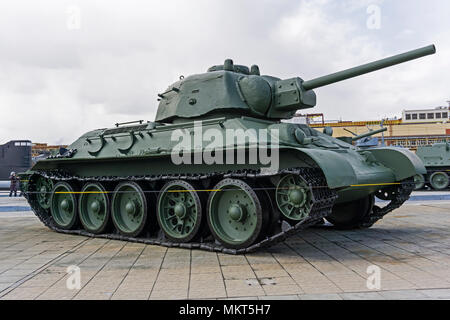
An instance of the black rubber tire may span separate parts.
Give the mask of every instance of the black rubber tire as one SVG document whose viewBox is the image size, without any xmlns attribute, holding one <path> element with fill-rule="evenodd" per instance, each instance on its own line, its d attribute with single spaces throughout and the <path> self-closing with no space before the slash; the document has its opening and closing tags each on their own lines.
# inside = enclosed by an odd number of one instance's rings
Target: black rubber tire
<svg viewBox="0 0 450 320">
<path fill-rule="evenodd" d="M 333 205 L 332 213 L 325 218 L 331 223 L 338 229 L 346 230 L 351 229 L 359 228 L 361 223 L 367 215 L 371 212 L 374 202 L 374 196 L 372 195 L 367 196 L 367 197 L 357 200 L 349 202 L 337 204 Z"/>
</svg>

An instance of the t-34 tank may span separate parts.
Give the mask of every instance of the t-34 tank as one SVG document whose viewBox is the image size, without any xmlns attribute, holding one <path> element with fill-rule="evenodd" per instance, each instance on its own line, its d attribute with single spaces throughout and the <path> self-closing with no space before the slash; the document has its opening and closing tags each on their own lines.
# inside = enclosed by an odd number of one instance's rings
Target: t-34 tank
<svg viewBox="0 0 450 320">
<path fill-rule="evenodd" d="M 285 123 L 280 120 L 291 118 L 298 109 L 313 108 L 317 102 L 313 89 L 434 53 L 433 45 L 307 81 L 297 77 L 283 80 L 272 76 L 261 76 L 258 66 L 247 67 L 233 64 L 232 60 L 212 67 L 205 73 L 183 77 L 158 96 L 160 100 L 155 122 L 118 124 L 113 128 L 93 130 L 84 134 L 58 155 L 40 161 L 22 176 L 22 188 L 34 212 L 49 228 L 61 232 L 163 245 L 206 249 L 234 253 L 249 252 L 278 242 L 302 229 L 327 219 L 338 228 L 367 228 L 407 200 L 413 187 L 413 176 L 426 170 L 415 154 L 406 150 L 386 147 L 363 150 L 302 124 Z M 374 204 L 374 196 L 390 201 L 382 209 Z"/>
<path fill-rule="evenodd" d="M 354 135 L 353 137 L 349 137 L 345 136 L 341 137 L 336 137 L 339 139 L 348 143 L 356 142 L 355 145 L 360 148 L 378 147 L 379 143 L 378 138 L 372 138 L 372 136 L 378 133 L 384 132 L 387 131 L 387 128 L 382 128 L 374 130 L 370 130 L 366 132 L 359 135 L 357 135 L 351 131 L 347 129 L 343 129 L 347 131 Z M 330 129 L 324 129 L 327 130 L 332 130 L 331 126 Z M 384 146 L 386 145 L 381 145 Z"/>
<path fill-rule="evenodd" d="M 416 182 L 416 190 L 423 188 L 427 182 L 435 190 L 446 190 L 450 185 L 450 142 L 436 143 L 430 146 L 421 146 L 417 148 L 416 154 L 423 162 L 427 170 L 426 174 L 418 174 L 414 177 Z"/>
</svg>

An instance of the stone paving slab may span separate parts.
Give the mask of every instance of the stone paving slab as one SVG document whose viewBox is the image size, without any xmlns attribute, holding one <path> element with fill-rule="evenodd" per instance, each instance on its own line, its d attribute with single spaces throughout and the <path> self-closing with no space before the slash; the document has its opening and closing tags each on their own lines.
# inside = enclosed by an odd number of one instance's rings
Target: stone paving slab
<svg viewBox="0 0 450 320">
<path fill-rule="evenodd" d="M 13 207 L 22 208 L 27 205 L 23 198 L 1 197 L 0 202 L 0 299 L 109 299 L 118 300 L 141 299 L 262 299 L 302 300 L 387 299 L 450 299 L 450 201 L 411 201 L 386 217 L 370 229 L 341 231 L 325 227 L 311 228 L 270 249 L 246 255 L 235 256 L 205 251 L 155 246 L 104 239 L 97 239 L 56 233 L 45 228 L 30 211 L 15 211 Z M 72 272 L 78 267 L 81 275 L 78 290 Z M 373 267 L 380 272 L 379 288 L 373 281 Z"/>
</svg>

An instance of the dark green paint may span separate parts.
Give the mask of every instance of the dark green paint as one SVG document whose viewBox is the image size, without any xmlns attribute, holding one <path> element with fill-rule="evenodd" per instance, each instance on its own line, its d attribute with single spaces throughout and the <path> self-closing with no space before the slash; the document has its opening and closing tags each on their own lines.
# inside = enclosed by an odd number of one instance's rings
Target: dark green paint
<svg viewBox="0 0 450 320">
<path fill-rule="evenodd" d="M 95 183 L 88 183 L 83 187 L 82 192 L 79 197 L 79 212 L 80 220 L 86 230 L 95 233 L 99 233 L 104 230 L 109 218 L 109 198 L 105 189 L 102 185 Z"/>
<path fill-rule="evenodd" d="M 436 190 L 443 190 L 449 187 L 450 183 L 450 141 L 440 143 L 436 143 L 430 146 L 419 146 L 417 149 L 416 155 L 420 158 L 426 168 L 427 172 L 424 175 L 424 182 L 428 182 L 431 187 Z M 417 189 L 423 188 L 424 184 L 417 184 Z"/>
<path fill-rule="evenodd" d="M 253 192 L 238 185 L 230 183 L 222 186 L 215 192 L 211 194 L 209 204 L 209 217 L 210 225 L 216 236 L 221 241 L 231 245 L 240 245 L 247 242 L 254 236 L 255 232 L 259 231 L 258 226 L 261 222 L 258 222 L 259 217 L 257 211 L 261 211 L 260 204 L 253 194 Z"/>
<path fill-rule="evenodd" d="M 201 217 L 201 210 L 202 210 L 199 197 L 193 186 L 181 181 L 180 182 L 174 181 L 165 186 L 160 193 L 157 210 L 159 224 L 166 235 L 173 239 L 183 240 L 186 239 L 192 239 L 198 230 L 197 224 L 198 224 Z"/>
<path fill-rule="evenodd" d="M 136 183 L 122 183 L 117 186 L 113 195 L 111 205 L 111 213 L 114 224 L 121 234 L 137 236 L 142 230 L 146 222 L 147 204 L 145 196 L 141 188 Z"/>
</svg>

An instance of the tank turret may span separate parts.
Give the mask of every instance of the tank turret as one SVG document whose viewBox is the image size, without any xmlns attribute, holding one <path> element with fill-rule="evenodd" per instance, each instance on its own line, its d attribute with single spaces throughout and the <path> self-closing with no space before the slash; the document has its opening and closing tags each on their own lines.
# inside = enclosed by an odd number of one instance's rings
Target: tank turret
<svg viewBox="0 0 450 320">
<path fill-rule="evenodd" d="M 235 65 L 231 59 L 227 59 L 224 64 L 210 67 L 207 73 L 194 75 L 185 78 L 181 77 L 179 81 L 171 85 L 164 93 L 158 94 L 160 102 L 157 113 L 156 122 L 177 122 L 212 115 L 216 116 L 245 115 L 275 120 L 291 118 L 298 109 L 313 108 L 316 104 L 316 96 L 313 89 L 351 78 L 435 53 L 435 45 L 430 45 L 425 47 L 414 50 L 320 77 L 306 81 L 298 77 L 283 80 L 272 76 L 260 75 L 259 67 L 254 65 L 250 68 L 240 65 Z"/>
</svg>

